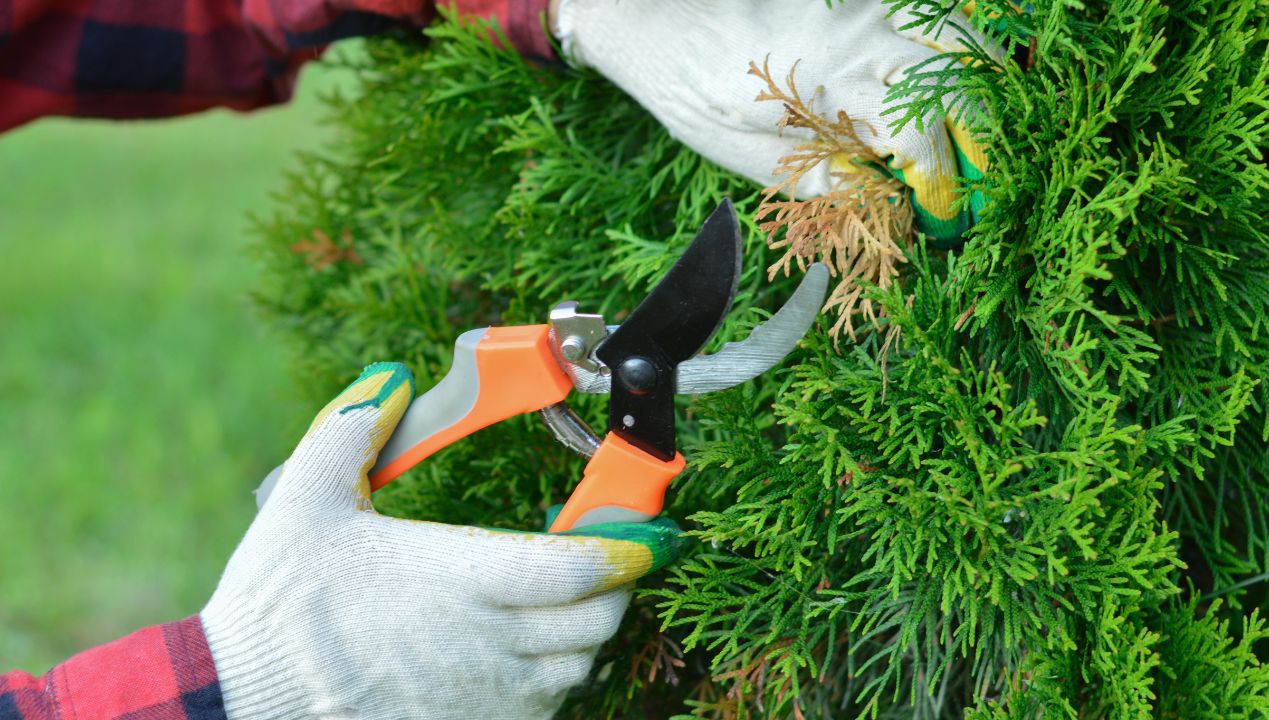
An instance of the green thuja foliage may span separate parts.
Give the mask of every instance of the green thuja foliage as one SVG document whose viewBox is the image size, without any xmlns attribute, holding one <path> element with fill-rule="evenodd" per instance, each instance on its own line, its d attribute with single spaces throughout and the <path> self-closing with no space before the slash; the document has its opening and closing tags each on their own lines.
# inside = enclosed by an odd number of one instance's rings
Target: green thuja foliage
<svg viewBox="0 0 1269 720">
<path fill-rule="evenodd" d="M 884 317 L 835 342 L 827 317 L 780 369 L 732 391 L 683 402 L 679 436 L 691 466 L 672 488 L 669 510 L 697 542 L 677 567 L 644 581 L 618 636 L 601 650 L 593 682 L 568 699 L 563 718 L 849 718 L 1264 718 L 1269 711 L 1264 610 L 1269 562 L 1269 244 L 1263 152 L 1269 130 L 1269 7 L 1262 0 L 1078 1 L 981 2 L 968 22 L 957 4 L 898 0 L 929 26 L 972 22 L 1004 46 L 1004 57 L 975 46 L 958 62 L 923 65 L 893 89 L 895 123 L 928 123 L 954 87 L 994 163 L 984 179 L 965 185 L 989 198 L 989 209 L 962 247 L 947 252 L 914 240 L 899 284 L 869 293 Z M 533 65 L 486 42 L 484 31 L 442 20 L 419 37 L 378 39 L 354 59 L 360 88 L 329 103 L 340 138 L 293 177 L 275 216 L 261 223 L 261 251 L 270 275 L 260 302 L 300 346 L 298 374 L 316 400 L 332 393 L 369 360 L 404 359 L 426 388 L 446 373 L 455 336 L 473 326 L 542 322 L 553 303 L 571 298 L 618 321 L 668 268 L 721 197 L 733 197 L 745 224 L 747 257 L 736 305 L 716 343 L 742 336 L 786 298 L 797 278 L 766 279 L 765 267 L 777 259 L 753 224 L 761 189 L 712 165 L 672 139 L 635 103 L 590 71 Z M 375 496 L 385 513 L 454 523 L 534 529 L 550 504 L 563 500 L 582 467 L 534 418 L 519 418 L 475 434 L 430 459 Z M 599 424 L 603 399 L 580 398 L 578 410 Z"/>
</svg>

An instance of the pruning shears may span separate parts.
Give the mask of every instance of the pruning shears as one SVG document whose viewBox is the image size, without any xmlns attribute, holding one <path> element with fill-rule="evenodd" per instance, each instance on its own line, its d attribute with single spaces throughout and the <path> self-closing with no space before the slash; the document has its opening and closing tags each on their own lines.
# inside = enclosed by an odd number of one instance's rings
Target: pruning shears
<svg viewBox="0 0 1269 720">
<path fill-rule="evenodd" d="M 588 459 L 582 479 L 549 529 L 554 532 L 605 522 L 644 522 L 660 514 L 669 482 L 686 466 L 675 442 L 674 394 L 702 394 L 731 387 L 765 372 L 783 358 L 809 329 L 824 299 L 829 270 L 822 263 L 813 264 L 786 305 L 742 341 L 728 344 L 712 355 L 696 355 L 717 331 L 732 304 L 741 269 L 741 235 L 731 200 L 724 200 L 706 221 L 692 242 L 655 288 L 618 327 L 607 325 L 602 315 L 579 313 L 576 301 L 561 302 L 550 311 L 548 324 L 468 330 L 457 338 L 452 368 L 440 382 L 413 401 L 369 473 L 370 487 L 376 491 L 439 450 L 483 428 L 519 414 L 537 411 L 559 442 Z M 601 440 L 564 401 L 572 390 L 609 395 L 608 432 Z M 261 507 L 281 467 L 269 475 L 256 496 Z"/>
</svg>

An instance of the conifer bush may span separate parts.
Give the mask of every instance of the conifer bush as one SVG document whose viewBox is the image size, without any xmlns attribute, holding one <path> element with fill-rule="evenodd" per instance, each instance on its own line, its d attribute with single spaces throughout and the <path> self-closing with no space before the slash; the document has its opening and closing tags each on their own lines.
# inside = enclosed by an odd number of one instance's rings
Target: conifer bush
<svg viewBox="0 0 1269 720">
<path fill-rule="evenodd" d="M 841 335 L 830 312 L 779 369 L 734 390 L 681 402 L 679 442 L 691 464 L 671 489 L 668 510 L 697 542 L 677 567 L 644 581 L 619 634 L 599 655 L 593 683 L 569 698 L 561 718 L 624 718 L 1264 718 L 1269 711 L 1265 610 L 1269 555 L 1269 267 L 1264 150 L 1269 119 L 1268 6 L 1261 0 L 1044 0 L 1021 13 L 1005 2 L 979 2 L 974 22 L 1008 46 L 1002 62 L 975 48 L 950 69 L 926 65 L 895 87 L 896 123 L 928 121 L 952 81 L 974 106 L 973 125 L 995 163 L 986 177 L 965 186 L 989 198 L 989 210 L 960 247 L 944 249 L 907 237 L 894 283 L 859 285 L 876 314 Z M 269 274 L 259 301 L 300 347 L 297 375 L 316 400 L 329 396 L 370 360 L 403 359 L 426 388 L 446 374 L 457 334 L 474 326 L 544 322 L 552 304 L 569 298 L 616 321 L 656 283 L 722 196 L 732 197 L 744 223 L 746 263 L 734 309 L 714 345 L 743 336 L 789 295 L 798 278 L 766 273 L 784 255 L 755 221 L 763 190 L 699 158 L 618 90 L 589 71 L 534 65 L 485 41 L 484 30 L 442 19 L 420 37 L 382 37 L 353 59 L 359 89 L 329 102 L 339 139 L 292 177 L 274 216 L 262 221 L 260 251 Z M 555 443 L 536 417 L 521 417 L 480 432 L 434 456 L 375 496 L 390 515 L 533 530 L 580 476 L 583 462 Z M 895 1 L 921 10 L 930 25 L 958 20 L 961 2 Z M 603 398 L 573 397 L 580 413 L 601 424 Z"/>
</svg>

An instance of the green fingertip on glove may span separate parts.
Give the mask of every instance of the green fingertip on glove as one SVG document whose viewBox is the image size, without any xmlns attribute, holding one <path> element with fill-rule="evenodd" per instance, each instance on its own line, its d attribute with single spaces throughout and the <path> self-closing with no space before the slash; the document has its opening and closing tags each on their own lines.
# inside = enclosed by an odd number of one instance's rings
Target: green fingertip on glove
<svg viewBox="0 0 1269 720">
<path fill-rule="evenodd" d="M 946 249 L 957 247 L 964 239 L 965 234 L 980 218 L 986 208 L 986 198 L 980 190 L 972 191 L 967 202 L 957 200 L 959 192 L 956 178 L 950 175 L 940 175 L 933 177 L 922 177 L 889 165 L 887 169 L 899 180 L 910 188 L 917 229 L 931 238 L 935 246 Z M 949 120 L 946 124 L 951 146 L 954 153 L 959 176 L 971 182 L 982 180 L 988 167 L 987 158 L 980 144 L 975 141 L 971 133 L 960 123 Z"/>
<path fill-rule="evenodd" d="M 983 148 L 974 138 L 971 132 L 959 122 L 947 122 L 948 131 L 956 157 L 960 175 L 967 180 L 976 183 L 984 178 L 990 163 Z M 981 190 L 973 190 L 969 198 L 969 209 L 972 221 L 976 223 L 984 213 L 986 206 L 986 198 Z"/>
<path fill-rule="evenodd" d="M 641 546 L 649 555 L 647 573 L 654 572 L 674 562 L 681 557 L 688 545 L 688 541 L 675 521 L 666 515 L 647 522 L 618 522 L 602 523 L 564 531 L 552 534 L 579 537 L 593 537 Z M 548 508 L 544 527 L 549 528 L 564 505 L 554 505 Z"/>
<path fill-rule="evenodd" d="M 333 413 L 343 415 L 358 409 L 373 408 L 381 411 L 374 432 L 386 441 L 414 397 L 415 386 L 412 374 L 405 364 L 394 362 L 376 362 L 365 367 L 361 374 L 320 411 L 311 423 L 308 434 L 316 432 Z"/>
<path fill-rule="evenodd" d="M 365 367 L 359 377 L 351 383 L 339 396 L 337 400 L 347 399 L 351 401 L 339 411 L 345 413 L 361 408 L 372 407 L 382 409 L 395 392 L 403 386 L 407 387 L 409 397 L 413 397 L 416 390 L 414 378 L 407 366 L 398 362 L 375 362 Z"/>
</svg>

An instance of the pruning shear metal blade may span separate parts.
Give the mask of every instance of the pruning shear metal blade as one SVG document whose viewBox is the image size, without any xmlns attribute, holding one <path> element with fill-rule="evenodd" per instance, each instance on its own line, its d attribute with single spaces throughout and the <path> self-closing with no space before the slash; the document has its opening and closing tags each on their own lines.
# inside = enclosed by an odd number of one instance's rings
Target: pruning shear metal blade
<svg viewBox="0 0 1269 720">
<path fill-rule="evenodd" d="M 731 387 L 762 374 L 779 362 L 792 350 L 814 322 L 824 298 L 829 276 L 828 267 L 821 263 L 815 263 L 809 268 L 795 293 L 770 319 L 758 326 L 742 341 L 729 343 L 713 354 L 696 357 L 680 364 L 677 373 L 677 392 L 681 394 L 698 394 L 717 391 Z"/>
</svg>

